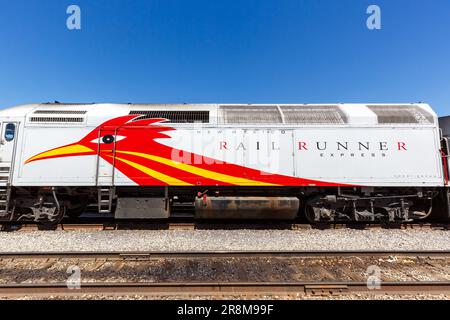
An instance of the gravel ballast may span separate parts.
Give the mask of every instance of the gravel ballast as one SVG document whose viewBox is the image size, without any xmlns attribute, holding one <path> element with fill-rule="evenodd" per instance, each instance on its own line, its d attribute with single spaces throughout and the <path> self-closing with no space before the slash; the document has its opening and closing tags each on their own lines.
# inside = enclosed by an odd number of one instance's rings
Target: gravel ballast
<svg viewBox="0 0 450 320">
<path fill-rule="evenodd" d="M 233 251 L 285 250 L 300 251 L 322 251 L 381 250 L 385 251 L 412 250 L 450 250 L 450 230 L 410 230 L 388 229 L 359 230 L 351 229 L 329 229 L 325 230 L 311 229 L 309 230 L 125 230 L 103 231 L 44 231 L 22 232 L 0 232 L 0 252 L 26 252 L 109 251 L 214 251 L 220 250 Z"/>
</svg>

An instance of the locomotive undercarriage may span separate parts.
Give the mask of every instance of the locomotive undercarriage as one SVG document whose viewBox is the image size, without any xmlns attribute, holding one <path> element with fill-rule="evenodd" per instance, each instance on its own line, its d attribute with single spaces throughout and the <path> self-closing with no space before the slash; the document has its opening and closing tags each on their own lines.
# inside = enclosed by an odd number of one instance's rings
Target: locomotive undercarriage
<svg viewBox="0 0 450 320">
<path fill-rule="evenodd" d="M 370 196 L 361 196 L 353 194 L 347 194 L 329 195 L 323 196 L 319 195 L 308 199 L 305 205 L 305 216 L 310 223 L 325 222 L 411 222 L 428 218 L 431 214 L 433 210 L 433 199 L 437 194 L 437 192 L 431 191 L 424 192 L 420 191 L 415 194 L 392 195 L 378 194 Z"/>
<path fill-rule="evenodd" d="M 435 212 L 441 212 L 441 221 L 449 221 L 449 189 L 429 188 L 326 188 L 310 187 L 288 188 L 177 188 L 144 188 L 127 187 L 111 189 L 111 214 L 116 213 L 116 218 L 133 219 L 152 219 L 173 216 L 182 211 L 195 218 L 205 218 L 204 214 L 197 214 L 200 207 L 209 205 L 207 218 L 248 219 L 286 219 L 286 215 L 278 214 L 288 205 L 293 206 L 295 213 L 292 217 L 304 218 L 311 223 L 364 222 L 394 222 L 403 223 L 436 218 Z M 44 188 L 31 187 L 11 189 L 7 212 L 0 216 L 1 221 L 37 222 L 42 223 L 58 223 L 65 217 L 76 217 L 90 208 L 98 212 L 101 206 L 98 188 L 84 187 L 64 187 Z M 128 204 L 129 210 L 134 211 L 131 206 L 135 203 L 141 206 L 139 217 L 117 215 L 120 202 Z M 161 200 L 156 202 L 160 210 L 169 212 L 166 216 L 152 216 L 151 211 L 155 209 L 155 199 Z M 146 205 L 148 200 L 152 207 L 147 210 L 142 210 L 142 205 Z M 222 214 L 226 211 L 236 210 L 236 214 Z M 252 215 L 246 216 L 246 212 L 252 211 Z M 210 199 L 214 200 L 212 207 Z"/>
</svg>

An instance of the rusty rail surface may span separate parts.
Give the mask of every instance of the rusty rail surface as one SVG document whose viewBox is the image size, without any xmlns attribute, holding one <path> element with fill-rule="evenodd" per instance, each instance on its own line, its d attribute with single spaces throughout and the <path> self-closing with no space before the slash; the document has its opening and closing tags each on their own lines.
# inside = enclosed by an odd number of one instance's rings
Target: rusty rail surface
<svg viewBox="0 0 450 320">
<path fill-rule="evenodd" d="M 113 283 L 109 282 L 89 283 L 81 283 L 79 289 L 70 288 L 64 283 L 0 284 L 0 296 L 25 295 L 84 295 L 88 294 L 95 295 L 116 295 L 120 294 L 137 295 L 141 294 L 146 295 L 228 295 L 237 294 L 241 295 L 250 294 L 298 294 L 321 295 L 329 295 L 359 293 L 384 294 L 431 294 L 450 293 L 450 281 L 417 281 L 413 282 L 381 282 L 379 289 L 372 289 L 364 282 L 332 282 L 328 283 L 316 282 L 288 282 L 216 283 L 212 282 L 194 283 Z"/>
<path fill-rule="evenodd" d="M 278 251 L 154 251 L 124 252 L 120 251 L 114 252 L 88 252 L 90 251 L 65 252 L 0 252 L 0 259 L 76 259 L 99 259 L 140 260 L 166 258 L 252 258 L 260 257 L 281 258 L 286 258 L 321 257 L 325 258 L 330 257 L 375 257 L 404 256 L 427 257 L 433 256 L 444 257 L 450 257 L 450 251 L 446 250 L 428 250 L 378 251 L 285 251 L 282 250 Z"/>
</svg>

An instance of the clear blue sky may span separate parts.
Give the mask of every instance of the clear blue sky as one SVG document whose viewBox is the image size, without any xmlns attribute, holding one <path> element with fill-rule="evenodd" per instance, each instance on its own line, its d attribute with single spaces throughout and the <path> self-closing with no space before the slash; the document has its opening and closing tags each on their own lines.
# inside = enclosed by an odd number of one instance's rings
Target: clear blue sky
<svg viewBox="0 0 450 320">
<path fill-rule="evenodd" d="M 204 102 L 241 103 L 404 102 L 424 101 L 432 104 L 440 115 L 450 114 L 450 0 L 329 0 L 272 0 L 189 0 L 106 1 L 84 0 L 0 0 L 0 108 L 25 103 L 44 102 L 56 100 L 66 102 L 108 102 L 195 103 Z M 382 12 L 382 30 L 371 31 L 366 28 L 366 8 L 372 4 L 380 5 Z M 66 27 L 66 8 L 74 3 L 81 7 L 82 30 L 70 32 Z"/>
</svg>

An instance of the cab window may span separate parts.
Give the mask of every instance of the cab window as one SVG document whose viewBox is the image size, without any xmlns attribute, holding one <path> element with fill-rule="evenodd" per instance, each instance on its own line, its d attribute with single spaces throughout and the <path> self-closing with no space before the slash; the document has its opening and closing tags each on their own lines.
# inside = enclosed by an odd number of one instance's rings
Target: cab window
<svg viewBox="0 0 450 320">
<path fill-rule="evenodd" d="M 8 140 L 8 142 L 13 140 L 15 136 L 15 132 L 16 128 L 15 124 L 11 123 L 8 123 L 5 128 L 5 130 L 4 137 L 7 142 Z"/>
</svg>

